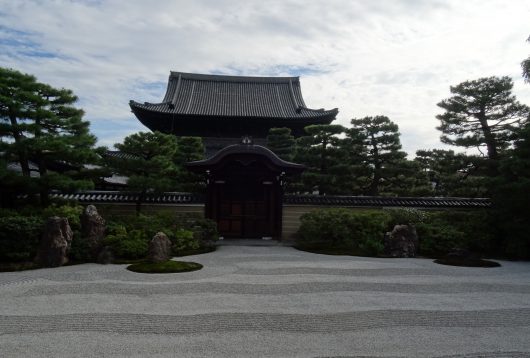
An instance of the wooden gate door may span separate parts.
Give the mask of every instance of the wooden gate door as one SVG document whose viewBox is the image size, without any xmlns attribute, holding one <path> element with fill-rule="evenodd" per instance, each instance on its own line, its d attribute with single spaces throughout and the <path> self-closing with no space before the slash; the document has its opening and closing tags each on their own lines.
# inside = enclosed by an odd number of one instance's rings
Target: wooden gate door
<svg viewBox="0 0 530 358">
<path fill-rule="evenodd" d="M 233 238 L 254 238 L 271 237 L 275 234 L 274 230 L 275 216 L 274 188 L 272 182 L 260 180 L 250 181 L 245 181 L 234 179 L 216 183 L 217 208 L 217 215 L 218 231 L 221 236 Z"/>
</svg>

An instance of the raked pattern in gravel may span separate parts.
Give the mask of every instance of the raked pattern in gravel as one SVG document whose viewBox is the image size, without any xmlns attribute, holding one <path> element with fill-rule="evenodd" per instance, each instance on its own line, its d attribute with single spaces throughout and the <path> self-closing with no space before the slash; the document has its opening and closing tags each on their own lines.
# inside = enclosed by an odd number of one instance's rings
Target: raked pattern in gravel
<svg viewBox="0 0 530 358">
<path fill-rule="evenodd" d="M 319 255 L 298 251 L 289 247 L 221 246 L 216 252 L 184 258 L 203 264 L 203 270 L 182 274 L 148 275 L 128 272 L 125 265 L 102 265 L 90 264 L 12 273 L 0 273 L 0 357 L 325 357 L 424 357 L 457 358 L 530 357 L 530 262 L 503 262 L 500 268 L 464 268 L 438 265 L 427 259 L 383 259 Z"/>
</svg>

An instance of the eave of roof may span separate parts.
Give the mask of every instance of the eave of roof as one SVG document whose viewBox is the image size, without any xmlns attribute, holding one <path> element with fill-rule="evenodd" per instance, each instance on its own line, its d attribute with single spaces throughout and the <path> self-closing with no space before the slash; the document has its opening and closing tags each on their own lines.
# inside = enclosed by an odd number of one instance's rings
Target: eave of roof
<svg viewBox="0 0 530 358">
<path fill-rule="evenodd" d="M 131 110 L 139 117 L 149 115 L 149 112 L 180 117 L 207 117 L 216 118 L 220 117 L 254 119 L 267 119 L 272 118 L 309 121 L 314 118 L 330 118 L 330 123 L 338 113 L 338 109 L 326 110 L 322 109 L 314 110 L 307 107 L 302 96 L 299 79 L 298 77 L 261 77 L 194 74 L 178 72 L 171 72 L 165 96 L 161 103 L 141 103 L 134 101 L 130 101 Z"/>
<path fill-rule="evenodd" d="M 306 166 L 299 164 L 285 161 L 277 156 L 277 155 L 267 148 L 259 145 L 247 144 L 233 144 L 222 149 L 213 156 L 203 160 L 185 163 L 186 168 L 193 171 L 201 171 L 215 166 L 220 163 L 226 158 L 233 155 L 248 155 L 266 158 L 271 163 L 280 170 L 286 171 L 289 174 L 293 174 L 302 172 Z"/>
<path fill-rule="evenodd" d="M 149 112 L 153 115 L 164 115 L 174 120 L 191 119 L 195 120 L 200 119 L 210 119 L 208 118 L 231 120 L 243 119 L 246 120 L 256 120 L 285 119 L 291 122 L 314 122 L 319 120 L 323 120 L 329 123 L 334 120 L 340 110 L 336 108 L 330 110 L 318 109 L 300 108 L 298 113 L 291 115 L 285 115 L 275 116 L 265 112 L 259 112 L 244 114 L 235 114 L 223 113 L 225 114 L 213 113 L 204 114 L 198 113 L 185 113 L 177 112 L 174 108 L 172 109 L 169 103 L 149 103 L 147 102 L 141 103 L 131 100 L 129 104 L 132 111 L 137 117 L 147 115 L 150 113 L 143 113 L 140 111 Z"/>
</svg>

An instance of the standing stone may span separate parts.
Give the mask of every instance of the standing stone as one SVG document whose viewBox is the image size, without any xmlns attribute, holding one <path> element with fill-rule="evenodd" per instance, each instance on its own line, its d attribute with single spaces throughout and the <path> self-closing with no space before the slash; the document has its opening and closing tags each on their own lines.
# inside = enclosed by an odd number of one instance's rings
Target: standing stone
<svg viewBox="0 0 530 358">
<path fill-rule="evenodd" d="M 98 212 L 94 205 L 88 205 L 83 212 L 81 218 L 81 222 L 82 238 L 87 241 L 90 252 L 93 259 L 96 259 L 100 250 L 102 246 L 102 240 L 104 239 L 106 227 L 105 226 L 105 221 Z"/>
<path fill-rule="evenodd" d="M 155 263 L 159 262 L 163 262 L 169 260 L 171 256 L 171 248 L 172 244 L 166 234 L 162 232 L 158 232 L 152 239 L 149 243 L 148 252 L 148 261 Z"/>
<path fill-rule="evenodd" d="M 418 249 L 419 241 L 415 227 L 411 225 L 395 225 L 392 231 L 385 234 L 384 243 L 384 251 L 386 255 L 393 257 L 398 257 L 402 258 L 409 257 L 415 257 Z"/>
<path fill-rule="evenodd" d="M 43 267 L 57 267 L 65 264 L 68 260 L 67 255 L 70 248 L 73 237 L 73 232 L 71 229 L 67 218 L 64 218 L 55 216 L 48 218 L 41 240 L 39 250 L 35 259 L 36 264 Z"/>
</svg>

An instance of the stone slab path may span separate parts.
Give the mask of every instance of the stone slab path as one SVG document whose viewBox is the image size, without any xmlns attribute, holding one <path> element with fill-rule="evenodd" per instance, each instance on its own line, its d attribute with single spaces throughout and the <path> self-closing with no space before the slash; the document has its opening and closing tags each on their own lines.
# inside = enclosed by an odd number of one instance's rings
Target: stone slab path
<svg viewBox="0 0 530 358">
<path fill-rule="evenodd" d="M 0 357 L 366 357 L 530 357 L 530 262 L 502 262 L 501 268 L 462 268 L 437 265 L 426 259 L 382 259 L 311 254 L 280 246 L 221 246 L 216 252 L 184 258 L 203 264 L 204 270 L 184 274 L 148 275 L 128 272 L 125 265 L 102 265 L 90 264 L 12 273 L 0 273 Z"/>
</svg>

